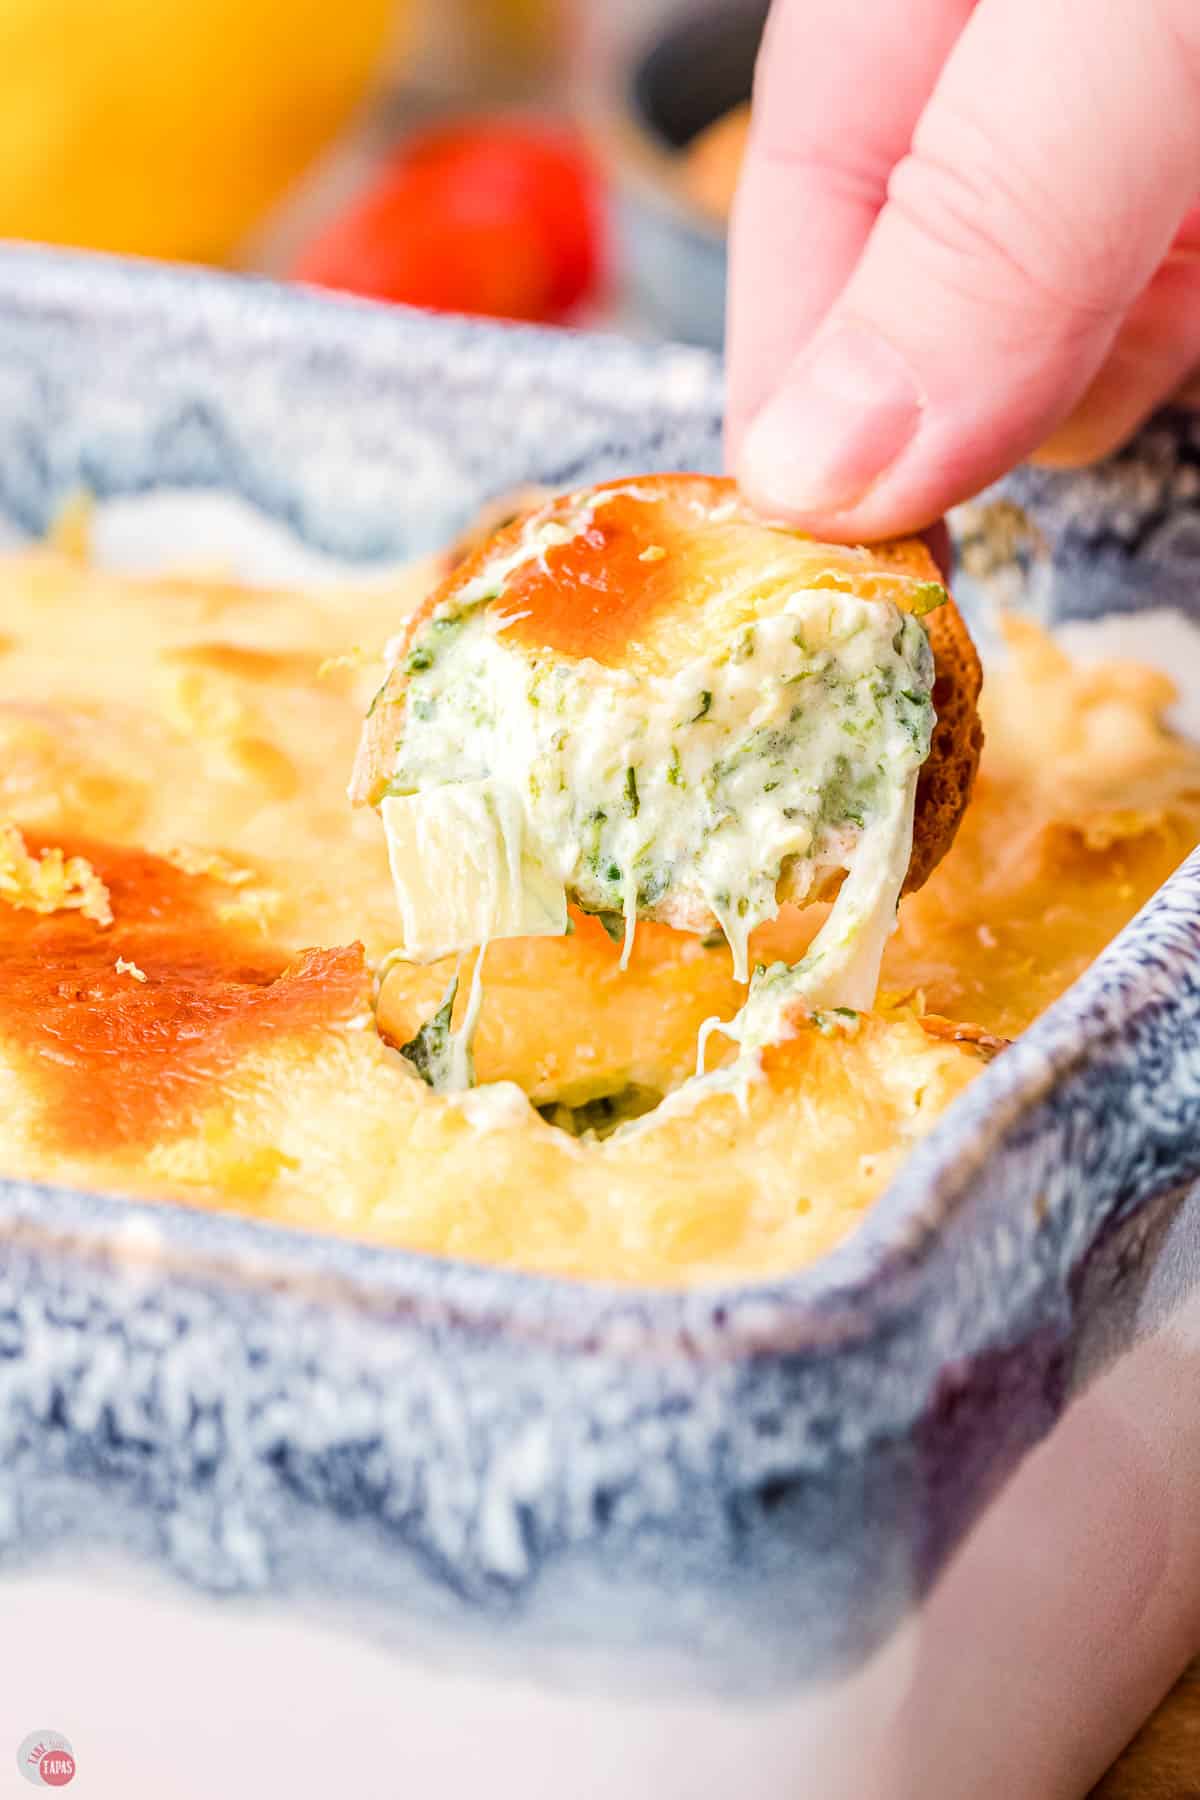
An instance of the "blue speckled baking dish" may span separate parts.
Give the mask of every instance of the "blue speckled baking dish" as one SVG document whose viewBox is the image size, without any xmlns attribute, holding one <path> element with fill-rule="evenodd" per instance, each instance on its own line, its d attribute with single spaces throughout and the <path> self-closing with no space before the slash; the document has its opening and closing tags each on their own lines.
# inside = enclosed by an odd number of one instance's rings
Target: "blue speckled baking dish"
<svg viewBox="0 0 1200 1800">
<path fill-rule="evenodd" d="M 705 1800 L 706 1796 L 1072 1795 L 1097 1773 L 1200 1635 L 1184 1572 L 1200 1546 L 1186 1498 L 1200 1472 L 1200 1218 L 1188 1185 L 1200 1174 L 1200 860 L 1191 859 L 1084 978 L 957 1102 L 851 1239 L 815 1267 L 770 1284 L 680 1294 L 572 1284 L 292 1233 L 247 1219 L 0 1181 L 0 1588 L 25 1650 L 0 1708 L 0 1751 L 43 1723 L 67 1732 L 97 1795 L 233 1793 L 328 1794 L 365 1730 L 375 1758 L 344 1791 Z M 164 489 L 229 492 L 318 552 L 365 565 L 431 547 L 491 495 L 523 481 L 576 482 L 635 469 L 718 466 L 720 371 L 703 353 L 433 319 L 229 279 L 14 248 L 0 254 L 0 518 L 33 534 L 80 484 L 105 501 Z M 1080 478 L 1022 473 L 972 517 L 991 545 L 992 579 L 1022 582 L 1052 618 L 1169 607 L 1200 620 L 1200 425 L 1175 417 L 1110 466 Z"/>
</svg>

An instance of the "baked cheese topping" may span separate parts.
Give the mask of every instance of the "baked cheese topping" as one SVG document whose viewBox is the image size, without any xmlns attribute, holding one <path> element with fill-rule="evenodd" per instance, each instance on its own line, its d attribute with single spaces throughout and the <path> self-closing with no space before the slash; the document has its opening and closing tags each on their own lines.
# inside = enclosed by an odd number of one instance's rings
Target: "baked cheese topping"
<svg viewBox="0 0 1200 1800">
<path fill-rule="evenodd" d="M 86 857 L 65 856 L 60 846 L 45 846 L 37 856 L 31 854 L 20 832 L 10 823 L 0 823 L 0 898 L 13 907 L 44 914 L 75 910 L 103 927 L 112 923 L 111 899 L 107 888 Z"/>
<path fill-rule="evenodd" d="M 0 920 L 0 985 L 4 1036 L 37 1067 L 42 1104 L 39 1139 L 50 1153 L 70 1153 L 82 1140 L 90 1150 L 143 1150 L 185 1115 L 197 1092 L 218 1082 L 254 1044 L 289 1034 L 333 1032 L 367 1011 L 368 982 L 360 946 L 306 950 L 294 958 L 263 944 L 254 928 L 221 917 L 221 885 L 208 876 L 185 874 L 164 857 L 110 845 L 40 846 L 10 826 L 4 828 L 34 865 L 85 871 L 106 896 L 103 918 L 69 895 L 57 905 L 25 905 L 0 891 L 14 911 Z"/>
<path fill-rule="evenodd" d="M 404 693 L 376 786 L 400 905 L 404 955 L 426 961 L 509 936 L 554 935 L 566 930 L 568 898 L 604 921 L 629 958 L 639 917 L 658 917 L 697 932 L 718 926 L 731 947 L 737 980 L 749 980 L 749 935 L 779 911 L 781 881 L 793 899 L 820 894 L 849 871 L 828 924 L 788 984 L 788 1001 L 868 1007 L 910 856 L 916 778 L 931 745 L 933 656 L 918 614 L 945 597 L 935 583 L 880 573 L 870 598 L 848 588 L 864 571 L 854 557 L 753 517 L 723 483 L 681 478 L 616 485 L 544 507 L 462 583 L 450 583 L 401 646 L 395 677 Z M 760 1004 L 746 1038 L 775 1035 Z"/>
<path fill-rule="evenodd" d="M 407 616 L 424 621 L 438 568 L 415 569 L 397 585 L 278 592 L 205 578 L 120 576 L 45 550 L 0 561 L 0 1132 L 0 1175 L 241 1212 L 281 1225 L 563 1276 L 660 1285 L 771 1278 L 809 1263 L 851 1232 L 911 1150 L 1000 1047 L 1064 990 L 1200 838 L 1200 752 L 1169 729 L 1170 682 L 1128 663 L 1075 667 L 1030 622 L 1012 619 L 983 704 L 988 741 L 975 794 L 954 844 L 926 885 L 903 898 L 871 1014 L 795 1009 L 749 1080 L 722 1083 L 732 1049 L 710 1033 L 707 1082 L 689 1082 L 703 1021 L 732 1018 L 747 999 L 724 940 L 641 920 L 627 970 L 598 920 L 573 908 L 569 935 L 510 938 L 489 948 L 470 1091 L 439 1094 L 413 1071 L 445 1060 L 467 1017 L 477 959 L 455 962 L 390 961 L 399 922 L 380 822 L 345 805 L 345 780 L 390 636 Z M 687 610 L 634 591 L 627 603 L 581 581 L 611 581 L 611 557 L 577 544 L 549 559 L 560 586 L 529 583 L 512 628 L 601 664 L 666 676 L 710 649 L 727 581 L 712 574 L 712 537 Z M 829 909 L 785 907 L 750 943 L 761 1007 L 779 1004 L 775 967 L 802 964 Z M 850 576 L 859 592 L 863 558 L 814 560 L 802 587 Z M 385 698 L 371 720 L 394 742 L 402 711 Z M 685 559 L 654 518 L 629 557 L 654 541 Z"/>
</svg>

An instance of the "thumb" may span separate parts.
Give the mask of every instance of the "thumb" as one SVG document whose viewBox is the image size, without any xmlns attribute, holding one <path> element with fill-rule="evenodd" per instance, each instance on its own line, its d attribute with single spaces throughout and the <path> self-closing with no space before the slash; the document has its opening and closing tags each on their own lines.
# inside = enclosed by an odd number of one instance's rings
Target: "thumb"
<svg viewBox="0 0 1200 1800">
<path fill-rule="evenodd" d="M 916 528 L 990 481 L 1040 444 L 1071 411 L 1106 357 L 1126 313 L 1153 276 L 1200 185 L 1200 16 L 1192 0 L 981 0 L 949 57 L 914 134 L 911 153 L 893 171 L 888 198 L 849 281 L 744 437 L 738 475 L 755 503 L 835 538 L 870 539 Z"/>
</svg>

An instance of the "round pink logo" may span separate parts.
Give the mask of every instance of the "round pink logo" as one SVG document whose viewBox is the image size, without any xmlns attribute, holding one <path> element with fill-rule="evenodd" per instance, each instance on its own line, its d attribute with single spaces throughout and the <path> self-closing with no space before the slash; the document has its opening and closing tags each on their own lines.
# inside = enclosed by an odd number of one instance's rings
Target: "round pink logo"
<svg viewBox="0 0 1200 1800">
<path fill-rule="evenodd" d="M 30 1733 L 22 1742 L 17 1751 L 17 1767 L 31 1784 L 45 1788 L 64 1788 L 75 1778 L 76 1762 L 70 1742 L 62 1733 L 50 1730 Z"/>
</svg>

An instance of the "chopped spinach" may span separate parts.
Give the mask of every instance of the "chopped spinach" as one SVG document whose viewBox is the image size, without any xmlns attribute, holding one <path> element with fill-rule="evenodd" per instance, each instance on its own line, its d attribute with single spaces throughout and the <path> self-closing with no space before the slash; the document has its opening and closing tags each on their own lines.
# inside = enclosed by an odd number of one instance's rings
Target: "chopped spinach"
<svg viewBox="0 0 1200 1800">
<path fill-rule="evenodd" d="M 414 1038 L 400 1047 L 400 1053 L 413 1067 L 422 1080 L 435 1090 L 442 1085 L 448 1072 L 451 1054 L 452 1015 L 459 979 L 456 972 L 437 1010 L 419 1029 Z"/>
<path fill-rule="evenodd" d="M 660 1091 L 631 1083 L 612 1094 L 602 1095 L 576 1105 L 555 1101 L 541 1103 L 537 1109 L 546 1122 L 577 1137 L 589 1136 L 600 1138 L 608 1136 L 624 1121 L 642 1116 L 655 1108 L 663 1097 Z"/>
<path fill-rule="evenodd" d="M 638 908 L 648 908 L 656 905 L 666 892 L 670 884 L 671 872 L 669 868 L 662 865 L 657 865 L 638 883 L 637 898 Z M 635 859 L 635 865 L 643 860 L 652 845 L 646 845 Z"/>
<path fill-rule="evenodd" d="M 842 1006 L 835 1006 L 825 1010 L 813 1010 L 810 1015 L 811 1022 L 824 1036 L 833 1036 L 839 1031 L 851 1037 L 856 1035 L 861 1023 L 861 1015 L 854 1009 Z"/>
<path fill-rule="evenodd" d="M 948 595 L 944 586 L 938 582 L 928 581 L 919 584 L 910 594 L 907 610 L 912 617 L 920 618 L 946 603 Z"/>
</svg>

